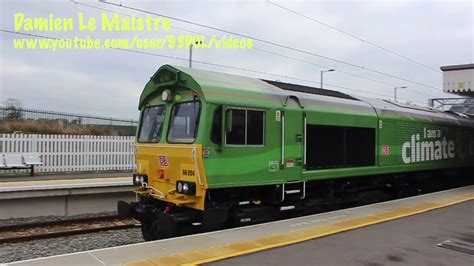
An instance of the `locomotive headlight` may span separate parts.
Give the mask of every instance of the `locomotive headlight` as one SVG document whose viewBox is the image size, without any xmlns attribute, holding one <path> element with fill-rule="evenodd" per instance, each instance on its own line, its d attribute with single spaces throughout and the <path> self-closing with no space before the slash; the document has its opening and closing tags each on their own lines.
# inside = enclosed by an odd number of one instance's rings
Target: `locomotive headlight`
<svg viewBox="0 0 474 266">
<path fill-rule="evenodd" d="M 189 195 L 195 195 L 196 193 L 196 185 L 194 182 L 184 181 L 177 181 L 176 185 L 176 189 L 177 193 Z"/>
<path fill-rule="evenodd" d="M 140 186 L 142 186 L 148 182 L 148 178 L 147 175 L 145 175 L 133 174 L 133 185 Z"/>
<path fill-rule="evenodd" d="M 184 183 L 183 186 L 183 193 L 186 194 L 188 193 L 189 189 L 189 187 L 187 183 Z"/>
<path fill-rule="evenodd" d="M 133 174 L 133 183 L 134 185 L 138 185 L 140 181 L 139 182 L 140 179 L 138 175 L 137 174 Z"/>
</svg>

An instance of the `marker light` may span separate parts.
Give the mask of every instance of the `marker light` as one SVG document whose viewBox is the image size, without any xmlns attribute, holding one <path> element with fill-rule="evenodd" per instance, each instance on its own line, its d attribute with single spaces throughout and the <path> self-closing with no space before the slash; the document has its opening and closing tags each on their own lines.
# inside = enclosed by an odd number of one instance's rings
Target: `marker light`
<svg viewBox="0 0 474 266">
<path fill-rule="evenodd" d="M 169 90 L 164 90 L 161 96 L 161 99 L 164 101 L 170 101 L 171 97 L 171 91 Z"/>
<path fill-rule="evenodd" d="M 157 173 L 159 178 L 162 179 L 165 177 L 165 173 L 164 169 L 158 169 L 158 172 Z"/>
</svg>

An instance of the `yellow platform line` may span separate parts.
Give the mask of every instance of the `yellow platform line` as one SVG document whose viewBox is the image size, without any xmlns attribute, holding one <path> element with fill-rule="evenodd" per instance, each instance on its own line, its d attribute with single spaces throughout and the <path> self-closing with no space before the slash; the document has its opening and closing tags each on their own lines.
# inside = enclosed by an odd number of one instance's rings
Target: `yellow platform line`
<svg viewBox="0 0 474 266">
<path fill-rule="evenodd" d="M 172 255 L 155 257 L 143 260 L 134 261 L 124 264 L 129 266 L 158 265 L 197 265 L 247 254 L 301 242 L 351 230 L 375 224 L 393 220 L 426 212 L 436 209 L 445 207 L 474 199 L 473 193 L 464 193 L 464 194 L 434 201 L 424 202 L 424 203 L 398 209 L 355 218 L 348 220 L 325 225 L 291 231 L 272 235 L 252 240 L 239 242 L 207 248 L 194 250 L 187 252 Z"/>
</svg>

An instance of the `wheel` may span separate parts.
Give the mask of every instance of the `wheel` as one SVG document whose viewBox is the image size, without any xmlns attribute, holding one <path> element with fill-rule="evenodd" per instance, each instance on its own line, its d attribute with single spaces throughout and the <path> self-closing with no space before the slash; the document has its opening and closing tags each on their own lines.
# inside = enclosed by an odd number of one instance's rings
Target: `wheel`
<svg viewBox="0 0 474 266">
<path fill-rule="evenodd" d="M 152 218 L 149 218 L 142 221 L 141 222 L 141 229 L 142 235 L 145 241 L 150 241 L 157 240 L 158 238 L 158 225 L 157 220 Z"/>
<path fill-rule="evenodd" d="M 174 216 L 167 213 L 158 213 L 156 218 L 151 215 L 149 216 L 141 222 L 141 227 L 142 235 L 145 241 L 150 241 L 168 238 L 172 237 L 177 236 L 178 229 L 177 222 Z"/>
</svg>

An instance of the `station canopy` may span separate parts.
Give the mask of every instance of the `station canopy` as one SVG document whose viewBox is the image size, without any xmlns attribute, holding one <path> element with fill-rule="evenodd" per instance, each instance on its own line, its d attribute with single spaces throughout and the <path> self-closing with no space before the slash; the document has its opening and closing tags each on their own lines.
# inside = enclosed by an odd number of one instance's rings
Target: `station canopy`
<svg viewBox="0 0 474 266">
<path fill-rule="evenodd" d="M 449 93 L 455 94 L 461 96 L 474 97 L 474 63 L 469 64 L 453 65 L 439 67 L 443 72 L 443 88 L 444 92 Z"/>
</svg>

